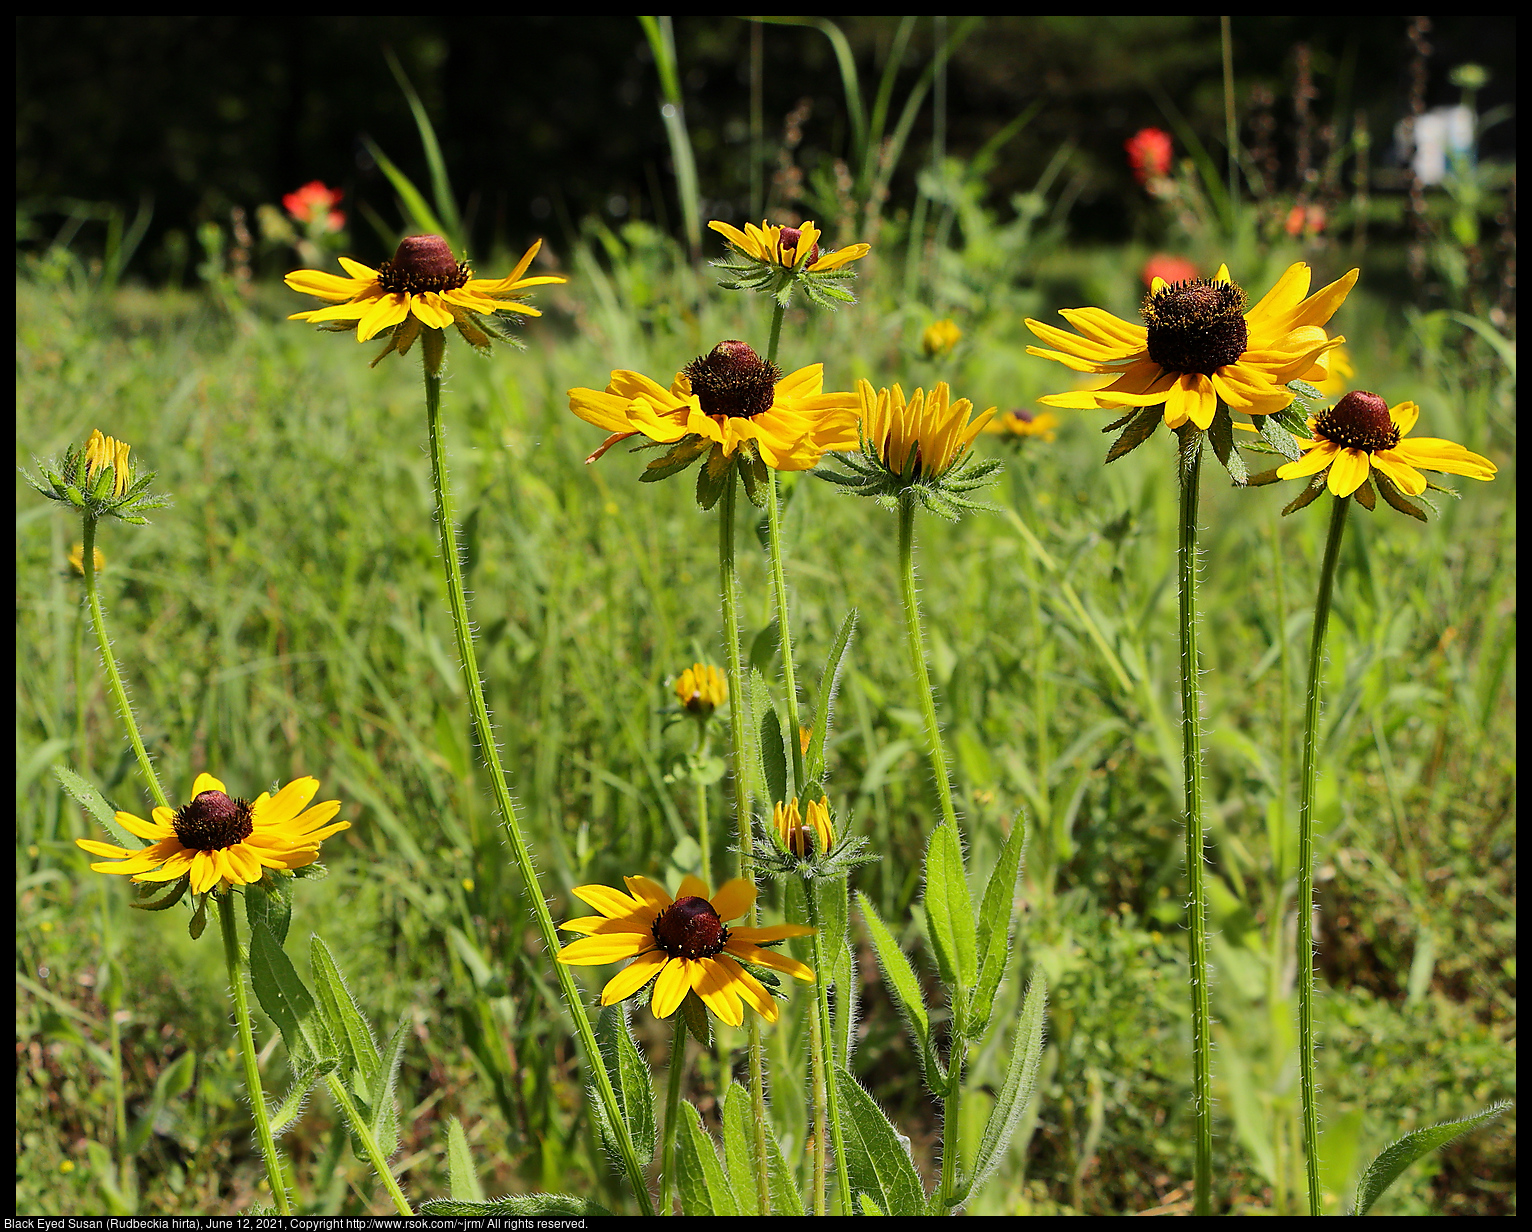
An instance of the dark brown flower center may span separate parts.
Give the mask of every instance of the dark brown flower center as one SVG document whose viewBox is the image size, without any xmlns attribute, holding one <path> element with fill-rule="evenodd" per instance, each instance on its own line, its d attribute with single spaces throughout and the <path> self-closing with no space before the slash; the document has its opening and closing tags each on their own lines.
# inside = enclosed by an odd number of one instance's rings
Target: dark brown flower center
<svg viewBox="0 0 1532 1232">
<path fill-rule="evenodd" d="M 799 228 L 783 226 L 779 235 L 779 247 L 784 259 L 790 263 L 794 263 L 794 254 L 803 231 Z M 820 248 L 816 241 L 811 247 L 805 268 L 814 264 L 820 257 Z"/>
<path fill-rule="evenodd" d="M 1237 362 L 1245 351 L 1249 336 L 1243 313 L 1246 298 L 1243 289 L 1234 284 L 1202 279 L 1171 284 L 1145 298 L 1141 312 L 1147 328 L 1149 357 L 1167 371 L 1211 375 L 1220 367 Z"/>
<path fill-rule="evenodd" d="M 709 901 L 700 897 L 687 896 L 679 899 L 657 916 L 652 926 L 652 932 L 658 946 L 670 956 L 694 959 L 713 956 L 723 950 L 729 939 L 729 932 Z"/>
<path fill-rule="evenodd" d="M 781 375 L 780 369 L 764 360 L 743 341 L 727 340 L 719 343 L 707 356 L 696 358 L 684 370 L 705 415 L 750 418 L 770 410 L 773 403 L 775 385 Z"/>
<path fill-rule="evenodd" d="M 237 845 L 253 832 L 252 812 L 249 803 L 241 799 L 232 798 L 218 790 L 209 790 L 201 793 L 178 812 L 171 824 L 183 848 L 201 851 L 214 851 Z"/>
<path fill-rule="evenodd" d="M 446 241 L 435 235 L 409 236 L 400 242 L 392 261 L 384 262 L 379 272 L 379 285 L 384 292 L 410 295 L 458 289 L 467 282 L 472 273 L 467 261 L 460 262 L 455 259 Z"/>
<path fill-rule="evenodd" d="M 1315 430 L 1318 435 L 1336 444 L 1370 453 L 1393 448 L 1400 441 L 1400 431 L 1393 422 L 1384 399 L 1370 391 L 1354 391 L 1344 396 L 1332 409 L 1320 413 L 1315 419 Z"/>
</svg>

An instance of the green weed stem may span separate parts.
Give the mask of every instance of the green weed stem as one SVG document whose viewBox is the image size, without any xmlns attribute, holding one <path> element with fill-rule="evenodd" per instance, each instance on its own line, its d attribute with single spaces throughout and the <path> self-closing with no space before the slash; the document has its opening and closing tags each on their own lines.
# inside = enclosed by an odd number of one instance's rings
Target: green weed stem
<svg viewBox="0 0 1532 1232">
<path fill-rule="evenodd" d="M 831 1020 L 829 1011 L 827 975 L 834 962 L 827 962 L 823 944 L 823 923 L 818 884 L 814 879 L 805 882 L 808 922 L 815 930 L 811 937 L 812 953 L 816 978 L 816 1016 L 812 1023 L 818 1029 L 810 1034 L 817 1039 L 814 1055 L 818 1066 L 815 1096 L 816 1102 L 815 1117 L 819 1127 L 820 1155 L 822 1160 L 825 1109 L 821 1104 L 820 1083 L 823 1087 L 823 1099 L 828 1103 L 828 1115 L 842 1216 L 854 1213 L 836 1084 L 827 1061 L 833 1056 Z M 821 1204 L 824 1190 L 824 1176 L 821 1170 L 816 1172 L 814 1201 Z"/>
<path fill-rule="evenodd" d="M 1309 1215 L 1322 1215 L 1318 1152 L 1318 1122 L 1313 1015 L 1314 973 L 1312 934 L 1313 890 L 1313 822 L 1319 711 L 1323 674 L 1323 654 L 1339 551 L 1351 498 L 1334 498 L 1317 594 L 1309 660 L 1305 716 L 1299 821 L 1300 831 L 1295 947 L 1298 969 L 1301 1086 L 1304 1145 Z"/>
<path fill-rule="evenodd" d="M 621 1152 L 631 1187 L 644 1215 L 654 1214 L 644 1172 L 600 1053 L 580 991 L 567 965 L 556 961 L 559 939 L 507 786 L 484 696 L 467 610 L 440 417 L 440 374 L 433 369 L 429 347 L 424 365 L 426 405 L 440 547 L 457 646 L 480 751 L 490 775 L 492 789 L 514 857 L 534 913 L 545 953 L 549 958 L 580 1041 L 590 1079 Z"/>
<path fill-rule="evenodd" d="M 917 697 L 925 723 L 928 743 L 928 752 L 936 781 L 944 821 L 957 827 L 945 754 L 925 657 L 918 604 L 913 556 L 914 520 L 917 501 L 906 492 L 900 498 L 899 527 L 900 584 L 906 623 L 907 642 Z"/>
<path fill-rule="evenodd" d="M 345 1116 L 351 1129 L 357 1136 L 372 1167 L 384 1184 L 397 1211 L 403 1216 L 413 1216 L 414 1213 L 399 1186 L 370 1126 L 355 1106 L 336 1074 L 332 1071 L 325 1076 L 328 1088 Z"/>
</svg>

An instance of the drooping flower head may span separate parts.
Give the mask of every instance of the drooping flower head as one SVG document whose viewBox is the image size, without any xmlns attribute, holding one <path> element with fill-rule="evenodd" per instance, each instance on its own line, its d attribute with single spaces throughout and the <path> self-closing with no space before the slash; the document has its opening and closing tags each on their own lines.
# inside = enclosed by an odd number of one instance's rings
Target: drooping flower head
<svg viewBox="0 0 1532 1232">
<path fill-rule="evenodd" d="M 487 354 L 492 340 L 514 341 L 499 314 L 539 317 L 540 311 L 523 302 L 521 295 L 529 287 L 566 282 L 561 276 L 522 277 L 541 247 L 540 239 L 529 248 L 510 275 L 500 279 L 475 279 L 468 262 L 455 259 L 446 241 L 437 235 L 411 236 L 401 241 L 392 260 L 375 270 L 343 256 L 339 259 L 349 278 L 315 270 L 299 270 L 285 276 L 290 289 L 331 301 L 331 306 L 293 314 L 288 319 L 307 320 L 331 329 L 348 329 L 353 321 L 359 343 L 387 332 L 390 344 L 374 361 L 374 365 L 390 352 L 406 353 L 423 328 L 439 331 L 455 325 L 465 340 L 479 352 Z"/>
<path fill-rule="evenodd" d="M 204 772 L 195 778 L 191 801 L 178 810 L 157 806 L 149 822 L 124 812 L 115 813 L 116 824 L 151 843 L 136 851 L 91 839 L 76 839 L 76 844 L 87 852 L 108 858 L 108 862 L 91 864 L 92 871 L 129 875 L 137 882 L 170 882 L 186 875 L 194 893 L 260 882 L 267 868 L 293 870 L 316 862 L 322 840 L 350 826 L 348 820 L 326 825 L 340 809 L 339 801 L 329 801 L 307 808 L 319 788 L 318 781 L 310 776 L 292 781 L 274 797 L 264 792 L 252 802 L 229 796 L 223 782 Z"/>
<path fill-rule="evenodd" d="M 717 667 L 698 663 L 684 670 L 676 679 L 674 689 L 677 698 L 684 709 L 694 717 L 707 718 L 728 699 L 727 681 Z"/>
<path fill-rule="evenodd" d="M 853 295 L 841 285 L 855 276 L 849 266 L 869 253 L 871 245 L 859 242 L 834 251 L 822 251 L 819 242 L 822 233 L 811 220 L 799 227 L 774 225 L 764 221 L 760 227 L 747 223 L 743 232 L 725 222 L 711 220 L 709 227 L 729 241 L 731 249 L 725 260 L 712 263 L 726 274 L 719 284 L 726 289 L 759 291 L 775 295 L 782 306 L 788 305 L 793 288 L 801 285 L 810 300 L 820 307 L 834 309 L 838 303 L 855 303 Z"/>
<path fill-rule="evenodd" d="M 314 180 L 304 185 L 294 192 L 282 196 L 283 207 L 294 220 L 306 226 L 312 226 L 326 232 L 338 232 L 345 226 L 346 214 L 334 208 L 345 197 L 342 190 L 328 188 L 322 181 Z"/>
<path fill-rule="evenodd" d="M 1324 356 L 1344 341 L 1344 336 L 1329 337 L 1323 328 L 1354 286 L 1360 271 L 1356 269 L 1309 296 L 1310 268 L 1302 262 L 1291 265 L 1271 291 L 1246 312 L 1246 296 L 1223 265 L 1214 277 L 1169 284 L 1156 277 L 1142 307 L 1143 326 L 1127 322 L 1099 308 L 1064 309 L 1060 314 L 1080 332 L 1075 334 L 1028 319 L 1027 325 L 1037 337 L 1058 350 L 1029 347 L 1028 353 L 1059 362 L 1078 372 L 1114 375 L 1106 387 L 1045 396 L 1039 401 L 1054 407 L 1116 409 L 1162 405 L 1165 426 L 1175 429 L 1189 422 L 1204 431 L 1211 425 L 1220 401 L 1232 410 L 1257 417 L 1277 413 L 1292 403 L 1293 393 L 1284 387 L 1291 380 L 1322 380 L 1327 374 Z"/>
<path fill-rule="evenodd" d="M 1171 165 L 1173 150 L 1172 137 L 1164 130 L 1154 127 L 1146 127 L 1133 134 L 1125 143 L 1130 165 L 1138 182 L 1143 184 L 1167 174 Z"/>
<path fill-rule="evenodd" d="M 699 479 L 699 500 L 710 509 L 711 502 L 703 499 L 704 486 L 721 482 L 737 454 L 743 454 L 752 465 L 742 470 L 750 486 L 755 464 L 783 471 L 811 469 L 827 450 L 855 448 L 857 397 L 852 393 L 823 393 L 823 364 L 809 365 L 784 377 L 742 340 L 725 340 L 678 372 L 669 390 L 644 375 L 626 370 L 615 370 L 605 392 L 580 387 L 569 391 L 570 409 L 576 416 L 612 434 L 586 461 L 594 462 L 619 441 L 635 436 L 676 447 L 647 467 L 642 479 L 651 481 L 677 474 L 705 455 L 704 473 Z"/>
<path fill-rule="evenodd" d="M 1324 486 L 1341 499 L 1354 496 L 1370 509 L 1374 504 L 1369 479 L 1392 507 L 1411 516 L 1423 517 L 1416 507 L 1397 498 L 1399 493 L 1416 498 L 1432 486 L 1421 470 L 1454 474 L 1488 482 L 1498 471 L 1491 461 L 1453 442 L 1438 438 L 1405 439 L 1418 421 L 1419 407 L 1409 400 L 1391 407 L 1377 393 L 1355 390 L 1339 400 L 1335 406 L 1308 419 L 1311 439 L 1299 442 L 1305 456 L 1275 469 L 1275 478 L 1314 477 L 1309 490 L 1292 503 L 1283 513 L 1305 506 Z"/>
<path fill-rule="evenodd" d="M 733 1026 L 742 1025 L 744 1003 L 772 1023 L 779 1014 L 770 992 L 741 963 L 780 972 L 813 984 L 815 973 L 807 965 L 764 948 L 792 937 L 809 935 L 814 930 L 804 925 L 782 924 L 761 928 L 729 927 L 726 922 L 746 915 L 758 893 L 752 881 L 740 877 L 726 883 L 713 895 L 697 876 L 684 877 L 674 899 L 657 883 L 643 876 L 624 877 L 629 893 L 601 885 L 581 885 L 572 891 L 601 914 L 573 919 L 560 927 L 586 936 L 561 948 L 557 961 L 572 965 L 600 965 L 630 958 L 634 960 L 605 985 L 600 1004 L 610 1005 L 634 995 L 654 980 L 650 1006 L 657 1018 L 668 1018 L 693 991 L 719 1019 Z"/>
</svg>

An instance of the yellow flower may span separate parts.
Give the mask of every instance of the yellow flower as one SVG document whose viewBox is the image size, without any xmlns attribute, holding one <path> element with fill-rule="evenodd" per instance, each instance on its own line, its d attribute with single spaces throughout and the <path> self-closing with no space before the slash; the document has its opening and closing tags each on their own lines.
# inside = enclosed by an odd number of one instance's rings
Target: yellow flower
<svg viewBox="0 0 1532 1232">
<path fill-rule="evenodd" d="M 682 672 L 675 682 L 674 691 L 681 705 L 691 714 L 706 718 L 729 698 L 726 680 L 718 668 L 698 663 Z"/>
<path fill-rule="evenodd" d="M 1000 434 L 1013 437 L 1039 437 L 1046 442 L 1055 441 L 1059 418 L 1048 410 L 1036 416 L 1024 408 L 1018 407 L 997 416 L 989 421 L 982 430 L 986 434 Z"/>
<path fill-rule="evenodd" d="M 800 812 L 798 800 L 796 796 L 786 804 L 780 801 L 774 803 L 773 826 L 784 847 L 795 855 L 802 857 L 827 854 L 832 848 L 835 840 L 827 802 L 822 798 L 809 801 L 807 805 L 807 821 Z"/>
<path fill-rule="evenodd" d="M 1211 425 L 1219 400 L 1240 413 L 1263 416 L 1284 409 L 1293 399 L 1285 384 L 1293 379 L 1323 379 L 1327 374 L 1321 357 L 1345 339 L 1328 337 L 1323 328 L 1360 276 L 1357 269 L 1309 296 L 1311 270 L 1302 262 L 1293 264 L 1259 303 L 1244 313 L 1245 291 L 1231 280 L 1226 265 L 1212 278 L 1169 284 L 1156 276 L 1142 309 L 1145 325 L 1132 324 L 1096 307 L 1060 311 L 1079 335 L 1028 319 L 1031 332 L 1058 350 L 1028 347 L 1029 353 L 1060 362 L 1078 372 L 1113 373 L 1117 379 L 1103 389 L 1050 395 L 1039 400 L 1046 405 L 1069 408 L 1118 408 L 1164 404 L 1164 424 L 1175 429 L 1189 421 L 1204 431 Z"/>
<path fill-rule="evenodd" d="M 997 411 L 992 406 L 970 422 L 971 402 L 967 399 L 951 400 L 947 383 L 939 381 L 928 397 L 919 387 L 907 402 L 899 384 L 875 392 L 867 380 L 857 381 L 862 437 L 870 453 L 877 455 L 889 474 L 908 482 L 928 482 L 942 477 L 959 461 L 971 443 Z"/>
<path fill-rule="evenodd" d="M 83 543 L 77 543 L 69 551 L 67 558 L 76 573 L 83 576 L 84 572 L 83 563 Z M 99 548 L 93 548 L 93 560 L 95 572 L 100 573 L 105 566 L 106 561 L 104 555 Z"/>
<path fill-rule="evenodd" d="M 744 255 L 757 261 L 793 269 L 807 256 L 806 271 L 812 273 L 822 273 L 837 270 L 865 256 L 870 250 L 870 244 L 859 243 L 821 254 L 818 243 L 821 233 L 812 221 L 806 221 L 801 228 L 772 225 L 764 220 L 760 227 L 747 223 L 744 233 L 722 221 L 710 221 L 709 228 L 722 235 Z"/>
<path fill-rule="evenodd" d="M 85 453 L 86 485 L 91 484 L 100 473 L 109 467 L 113 470 L 113 498 L 121 497 L 128 487 L 130 476 L 128 461 L 130 446 L 125 442 L 118 442 L 113 438 L 104 436 L 99 430 L 93 430 L 87 442 Z"/>
<path fill-rule="evenodd" d="M 964 332 L 950 319 L 944 319 L 926 327 L 921 336 L 921 349 L 928 358 L 937 358 L 950 352 L 962 338 Z"/>
<path fill-rule="evenodd" d="M 674 900 L 658 883 L 641 876 L 624 877 L 629 893 L 601 885 L 576 886 L 574 893 L 602 914 L 566 921 L 561 928 L 587 935 L 561 948 L 559 962 L 574 965 L 600 965 L 630 958 L 635 959 L 604 987 L 600 1004 L 608 1006 L 635 994 L 654 980 L 651 1008 L 659 1019 L 671 1016 L 691 990 L 723 1021 L 738 1027 L 743 1021 L 743 1001 L 771 1023 L 778 1018 L 777 1006 L 763 985 L 736 960 L 775 970 L 812 984 L 815 974 L 806 964 L 760 947 L 814 932 L 805 925 L 782 924 L 763 928 L 729 927 L 724 922 L 746 915 L 758 893 L 753 882 L 739 877 L 726 883 L 712 896 L 701 879 L 689 875 L 682 880 Z"/>
<path fill-rule="evenodd" d="M 1418 422 L 1419 406 L 1407 401 L 1390 408 L 1378 394 L 1356 390 L 1340 400 L 1335 407 L 1307 420 L 1313 439 L 1298 442 L 1306 456 L 1276 469 L 1278 478 L 1310 477 L 1328 468 L 1326 484 L 1335 497 L 1348 497 L 1357 491 L 1375 468 L 1401 491 L 1414 497 L 1424 492 L 1428 484 L 1420 469 L 1489 481 L 1498 472 L 1495 464 L 1451 441 L 1437 438 L 1404 439 Z"/>
<path fill-rule="evenodd" d="M 176 812 L 166 807 L 154 808 L 151 823 L 124 812 L 116 812 L 116 823 L 151 844 L 136 851 L 89 839 L 76 839 L 78 847 L 115 862 L 91 864 L 92 871 L 131 875 L 136 882 L 165 882 L 189 875 L 193 893 L 259 882 L 266 868 L 295 869 L 316 862 L 321 841 L 351 825 L 346 821 L 325 825 L 340 809 L 339 801 L 324 802 L 304 811 L 318 790 L 318 781 L 310 776 L 294 780 L 273 797 L 263 792 L 253 803 L 228 796 L 223 782 L 203 772 L 195 779 L 191 801 Z"/>
<path fill-rule="evenodd" d="M 812 364 L 784 377 L 741 340 L 726 340 L 676 374 L 669 391 L 650 378 L 628 370 L 614 370 L 605 392 L 580 387 L 567 392 L 574 415 L 613 434 L 586 461 L 594 462 L 616 443 L 637 434 L 664 444 L 697 437 L 700 453 L 710 447 L 710 465 L 733 456 L 746 442 L 751 442 L 767 466 L 780 470 L 805 470 L 814 467 L 826 451 L 856 448 L 856 396 L 850 393 L 823 393 L 823 364 Z"/>
<path fill-rule="evenodd" d="M 469 344 L 484 350 L 490 339 L 482 320 L 500 312 L 539 317 L 540 311 L 520 301 L 518 293 L 534 286 L 566 282 L 561 276 L 522 277 L 541 247 L 541 239 L 530 247 L 507 278 L 475 279 L 467 262 L 455 260 L 446 241 L 438 236 L 409 236 L 400 243 L 393 259 L 376 270 L 345 257 L 338 258 L 350 277 L 314 270 L 298 270 L 284 278 L 291 289 L 333 302 L 330 306 L 293 314 L 288 318 L 323 323 L 356 321 L 356 339 L 362 343 L 387 330 L 395 330 L 390 351 L 406 352 L 424 327 L 440 330 L 455 325 Z"/>
</svg>

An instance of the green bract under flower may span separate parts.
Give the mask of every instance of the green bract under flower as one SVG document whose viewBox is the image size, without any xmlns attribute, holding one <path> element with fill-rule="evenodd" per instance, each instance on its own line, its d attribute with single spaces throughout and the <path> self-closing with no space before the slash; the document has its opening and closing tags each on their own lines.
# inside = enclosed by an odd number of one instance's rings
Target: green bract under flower
<svg viewBox="0 0 1532 1232">
<path fill-rule="evenodd" d="M 760 227 L 748 223 L 743 232 L 727 223 L 712 220 L 708 227 L 728 239 L 732 248 L 724 260 L 711 263 L 726 273 L 719 285 L 725 289 L 754 290 L 773 295 L 782 307 L 789 305 L 794 288 L 801 286 L 809 300 L 822 308 L 833 309 L 842 303 L 855 303 L 855 297 L 842 286 L 856 276 L 850 265 L 870 253 L 870 244 L 857 243 L 838 250 L 822 252 L 819 243 L 821 233 L 811 220 L 800 227 L 778 226 L 763 221 Z"/>
<path fill-rule="evenodd" d="M 35 463 L 42 478 L 26 477 L 34 488 L 45 497 L 69 505 L 94 519 L 112 517 L 137 526 L 148 522 L 141 512 L 164 507 L 170 503 L 167 497 L 149 495 L 146 490 L 154 477 L 153 471 L 140 476 L 129 458 L 130 446 L 94 430 L 84 446 L 71 446 L 59 463 Z"/>
</svg>

